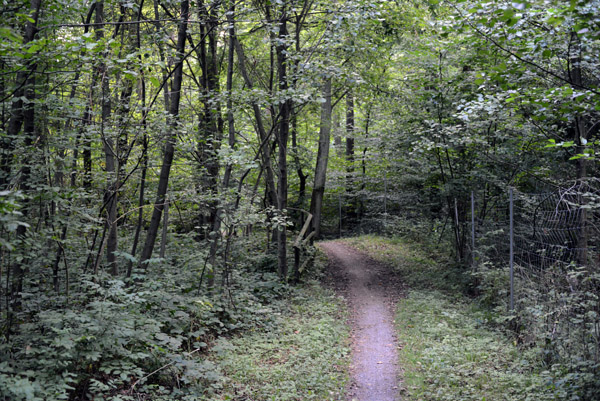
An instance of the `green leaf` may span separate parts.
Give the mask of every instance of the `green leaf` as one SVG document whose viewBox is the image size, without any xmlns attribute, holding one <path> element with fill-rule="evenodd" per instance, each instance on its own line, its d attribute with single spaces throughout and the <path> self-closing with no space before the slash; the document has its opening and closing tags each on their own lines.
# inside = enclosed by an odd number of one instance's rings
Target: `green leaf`
<svg viewBox="0 0 600 401">
<path fill-rule="evenodd" d="M 154 87 L 160 87 L 160 81 L 155 77 L 151 76 L 147 78 L 149 79 L 149 80 Z"/>
</svg>

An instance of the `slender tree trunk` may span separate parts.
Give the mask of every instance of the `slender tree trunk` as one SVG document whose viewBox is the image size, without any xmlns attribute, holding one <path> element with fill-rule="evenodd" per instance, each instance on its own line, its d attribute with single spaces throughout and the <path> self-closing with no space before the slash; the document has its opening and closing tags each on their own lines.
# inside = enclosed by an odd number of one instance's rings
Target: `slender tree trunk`
<svg viewBox="0 0 600 401">
<path fill-rule="evenodd" d="M 287 150 L 289 134 L 290 100 L 286 98 L 281 105 L 279 113 L 280 115 L 278 134 L 278 166 L 279 170 L 278 191 L 278 209 L 281 217 L 285 218 L 287 211 L 288 184 L 287 175 Z M 276 47 L 279 90 L 284 93 L 288 90 L 287 63 L 288 63 L 286 42 L 287 38 L 287 14 L 285 3 L 282 8 L 277 45 Z M 287 229 L 284 224 L 277 231 L 278 255 L 278 271 L 280 276 L 283 280 L 287 279 L 288 270 L 287 263 Z"/>
<path fill-rule="evenodd" d="M 580 40 L 575 32 L 571 32 L 571 44 L 570 48 L 573 48 L 573 54 L 569 54 L 570 60 L 569 59 L 571 76 L 570 78 L 575 89 L 582 87 L 583 84 L 581 62 L 581 45 Z M 577 250 L 576 260 L 579 265 L 584 266 L 587 264 L 588 252 L 588 236 L 587 227 L 588 221 L 587 208 L 582 207 L 580 211 L 579 222 L 579 232 L 577 238 Z M 574 126 L 575 141 L 577 154 L 583 154 L 588 137 L 587 123 L 584 116 L 580 115 L 575 117 Z M 583 206 L 588 202 L 583 195 L 585 191 L 585 186 L 584 182 L 587 175 L 587 161 L 585 157 L 581 157 L 576 160 L 576 177 L 579 184 L 578 203 Z"/>
<path fill-rule="evenodd" d="M 177 59 L 173 76 L 172 94 L 170 105 L 168 125 L 168 134 L 163 157 L 163 161 L 160 174 L 156 198 L 149 228 L 140 260 L 142 266 L 146 266 L 146 261 L 151 258 L 159 227 L 168 187 L 170 173 L 174 155 L 177 128 L 183 76 L 183 58 L 185 54 L 185 45 L 189 15 L 189 0 L 183 0 L 181 3 L 181 18 L 179 22 L 176 50 Z"/>
<path fill-rule="evenodd" d="M 347 166 L 346 183 L 346 192 L 348 195 L 348 203 L 346 211 L 346 215 L 351 223 L 356 220 L 356 192 L 354 186 L 354 161 L 355 157 L 354 140 L 354 127 L 355 123 L 354 110 L 354 97 L 353 92 L 351 89 L 346 95 L 346 145 L 345 154 Z"/>
<path fill-rule="evenodd" d="M 229 28 L 229 35 L 226 86 L 227 99 L 228 145 L 233 150 L 236 146 L 236 140 L 235 127 L 232 97 L 233 81 L 235 46 L 235 29 L 234 20 L 235 4 L 233 1 L 227 13 Z M 222 220 L 225 210 L 223 203 L 221 203 L 216 211 L 215 221 L 213 230 L 217 235 L 212 239 L 209 257 L 209 262 L 213 268 L 216 264 L 216 260 L 219 242 L 221 238 L 221 226 Z M 227 191 L 229 186 L 233 167 L 232 163 L 228 162 L 225 167 L 224 176 L 222 186 L 223 191 Z M 228 282 L 228 270 L 224 267 L 222 278 L 223 286 Z M 224 262 L 227 258 L 227 247 L 223 256 Z M 228 239 L 231 232 L 232 228 L 230 228 L 228 234 Z M 225 201 L 221 198 L 221 202 Z"/>
<path fill-rule="evenodd" d="M 277 206 L 277 193 L 275 187 L 274 175 L 272 165 L 270 152 L 269 137 L 265 129 L 262 116 L 260 109 L 260 105 L 254 100 L 252 103 L 253 112 L 256 120 L 256 127 L 261 143 L 260 152 L 262 164 L 265 170 L 266 191 L 267 193 L 266 200 L 267 206 Z M 236 35 L 235 42 L 236 51 L 238 58 L 238 65 L 243 78 L 249 90 L 253 89 L 253 83 L 248 74 L 245 64 L 245 57 L 240 43 Z"/>
<path fill-rule="evenodd" d="M 148 137 L 146 132 L 147 128 L 146 117 L 144 115 L 142 124 L 144 131 L 144 135 L 142 145 L 142 165 L 138 204 L 138 218 L 132 246 L 131 255 L 135 257 L 144 220 L 143 214 L 145 198 L 146 177 L 148 168 L 148 156 L 147 152 L 148 148 Z M 131 278 L 133 267 L 133 260 L 129 260 L 126 276 Z M 145 85 L 142 83 L 142 91 L 145 95 Z M 145 105 L 145 99 L 142 103 Z"/>
<path fill-rule="evenodd" d="M 227 16 L 229 27 L 228 59 L 226 85 L 227 95 L 227 111 L 228 133 L 228 144 L 231 149 L 235 149 L 236 145 L 236 138 L 233 105 L 232 97 L 233 81 L 235 46 L 235 27 L 234 22 L 235 4 L 233 1 Z M 225 169 L 223 184 L 223 188 L 227 189 L 229 186 L 233 166 L 232 162 L 228 162 Z"/>
<path fill-rule="evenodd" d="M 219 89 L 218 58 L 217 47 L 218 43 L 217 32 L 218 23 L 215 9 L 210 10 L 202 1 L 199 8 L 199 17 L 203 22 L 200 26 L 201 39 L 200 50 L 200 65 L 202 69 L 201 90 L 201 101 L 203 105 L 199 124 L 198 159 L 200 163 L 200 169 L 201 181 L 200 190 L 211 198 L 207 203 L 209 214 L 207 219 L 204 215 L 200 216 L 200 226 L 206 225 L 209 231 L 208 236 L 210 241 L 209 262 L 212 269 L 207 276 L 208 287 L 213 287 L 215 281 L 216 257 L 220 240 L 220 228 L 221 228 L 218 182 L 220 166 L 217 154 L 222 140 L 222 124 L 220 103 L 218 99 Z"/>
<path fill-rule="evenodd" d="M 96 84 L 98 76 L 98 71 L 95 69 L 93 73 L 88 98 L 88 102 L 83 117 L 81 133 L 83 148 L 82 152 L 83 162 L 83 187 L 87 189 L 91 189 L 92 185 L 92 141 L 90 136 L 90 132 L 86 132 L 86 128 L 92 125 L 92 112 L 91 112 L 94 96 L 94 88 Z"/>
<path fill-rule="evenodd" d="M 169 216 L 169 210 L 170 206 L 169 201 L 167 196 L 165 199 L 162 228 L 161 243 L 159 257 L 161 258 L 165 258 L 166 252 L 167 236 L 168 232 Z"/>
<path fill-rule="evenodd" d="M 161 71 L 162 77 L 162 82 L 167 82 L 168 76 L 166 66 L 167 61 L 164 50 L 162 42 L 159 40 L 157 46 L 160 60 L 164 66 Z M 155 27 L 157 35 L 162 35 L 162 27 L 160 21 L 161 17 L 159 11 L 159 0 L 154 0 L 153 4 L 154 8 Z M 165 85 L 163 90 L 165 111 L 169 112 L 170 108 L 170 92 L 168 89 L 168 85 Z"/>
<path fill-rule="evenodd" d="M 291 125 L 292 147 L 294 162 L 299 181 L 299 185 L 298 198 L 296 204 L 296 208 L 303 209 L 306 195 L 306 186 L 307 176 L 303 171 L 299 152 L 298 141 L 298 120 L 294 102 L 290 100 L 290 114 Z M 296 19 L 295 33 L 294 40 L 296 54 L 300 54 L 301 48 L 301 31 L 303 22 L 310 7 L 310 2 L 305 0 L 302 12 Z M 299 63 L 298 59 L 294 58 L 292 63 L 293 69 L 293 78 L 292 82 L 293 88 L 297 88 L 297 80 L 299 69 Z M 298 227 L 302 227 L 304 223 L 304 212 L 297 212 Z"/>
<path fill-rule="evenodd" d="M 323 96 L 326 100 L 321 105 L 320 131 L 319 136 L 319 141 L 315 171 L 314 180 L 310 211 L 313 216 L 313 226 L 315 233 L 315 238 L 320 238 L 320 227 L 322 211 L 322 206 L 326 180 L 326 176 L 329 153 L 331 130 L 332 104 L 331 99 L 331 78 L 327 77 L 323 86 Z"/>
<path fill-rule="evenodd" d="M 142 147 L 142 166 L 140 182 L 138 205 L 138 218 L 132 246 L 131 255 L 135 258 L 140 235 L 144 220 L 143 215 L 145 192 L 146 178 L 148 167 L 148 156 L 147 152 L 148 148 L 147 121 L 147 117 L 148 111 L 146 105 L 146 82 L 143 67 L 140 72 L 141 79 L 140 82 L 140 94 L 142 110 L 142 118 L 141 125 L 143 130 Z M 141 49 L 141 39 L 140 24 L 136 24 L 136 44 L 137 50 Z M 133 268 L 133 258 L 128 263 L 126 275 L 127 278 L 131 277 Z M 142 1 L 138 13 L 138 20 L 140 20 L 143 6 L 143 0 Z M 140 56 L 140 61 L 143 61 L 141 54 Z"/>
<path fill-rule="evenodd" d="M 203 22 L 200 26 L 201 41 L 199 51 L 200 65 L 202 69 L 201 86 L 201 101 L 203 105 L 199 120 L 199 135 L 197 157 L 200 164 L 200 191 L 206 194 L 212 199 L 207 202 L 209 214 L 207 219 L 202 213 L 199 217 L 200 226 L 206 226 L 210 232 L 218 232 L 220 228 L 220 223 L 217 216 L 218 202 L 218 182 L 220 167 L 217 154 L 222 140 L 223 121 L 222 123 L 220 102 L 218 98 L 219 92 L 218 43 L 218 37 L 217 33 L 218 22 L 215 9 L 210 10 L 204 2 L 199 3 L 199 18 Z M 209 273 L 208 278 L 209 286 L 213 283 L 214 275 Z"/>
<path fill-rule="evenodd" d="M 19 73 L 18 81 L 23 83 L 22 98 L 13 103 L 9 125 L 9 148 L 14 149 L 14 141 L 19 134 L 22 125 L 25 148 L 29 152 L 35 138 L 35 122 L 36 74 L 37 64 L 29 63 L 23 74 Z M 9 333 L 12 320 L 12 310 L 20 308 L 21 294 L 23 290 L 23 283 L 25 272 L 23 260 L 17 259 L 11 267 L 11 308 L 7 319 L 9 326 Z M 25 32 L 24 43 L 26 44 L 34 40 L 37 33 L 37 26 L 41 5 L 41 0 L 32 0 L 30 4 L 31 17 L 32 21 L 28 21 L 25 26 Z M 20 187 L 26 194 L 32 189 L 30 161 L 28 156 L 23 162 L 20 177 Z M 24 244 L 27 227 L 23 225 L 19 225 L 16 231 L 17 239 Z M 11 161 L 7 159 L 7 164 L 3 165 L 5 177 L 10 178 Z M 31 205 L 27 204 L 22 208 L 23 218 L 27 217 Z M 4 184 L 8 184 L 8 179 Z"/>
<path fill-rule="evenodd" d="M 345 152 L 344 145 L 341 134 L 342 129 L 341 124 L 341 111 L 335 111 L 332 115 L 332 127 L 334 139 L 334 148 L 338 157 L 343 159 Z"/>
<path fill-rule="evenodd" d="M 366 189 L 367 175 L 366 177 L 367 163 L 367 155 L 368 147 L 366 144 L 363 148 L 361 161 L 362 179 L 361 188 L 361 192 Z M 369 133 L 371 114 L 372 109 L 371 105 L 368 105 L 365 120 L 365 128 L 364 137 L 366 141 L 369 137 Z M 366 211 L 366 207 L 362 199 L 361 199 L 359 203 L 358 212 L 360 219 L 362 219 Z"/>
<path fill-rule="evenodd" d="M 12 158 L 16 140 L 23 126 L 24 135 L 33 135 L 35 122 L 30 118 L 35 115 L 34 109 L 35 87 L 35 71 L 37 67 L 36 62 L 29 62 L 25 69 L 17 73 L 16 83 L 18 88 L 15 92 L 11 107 L 10 115 L 8 123 L 7 137 L 2 138 L 2 155 L 1 164 L 0 189 L 7 189 L 10 182 L 12 167 Z M 38 31 L 37 26 L 39 11 L 41 7 L 41 0 L 31 0 L 30 7 L 31 17 L 33 21 L 27 21 L 25 25 L 25 32 L 23 40 L 23 45 L 25 46 L 34 40 Z"/>
<path fill-rule="evenodd" d="M 110 123 L 111 109 L 111 104 L 109 80 L 109 73 L 103 56 L 98 66 L 101 82 L 101 121 L 100 132 L 104 147 L 106 170 L 109 184 L 105 192 L 106 214 L 106 222 L 108 233 L 106 249 L 106 254 L 109 270 L 112 275 L 117 275 L 118 273 L 116 254 L 118 244 L 117 223 L 117 196 L 118 174 L 117 159 L 115 149 L 115 144 L 113 140 L 111 130 L 107 129 Z M 104 2 L 99 0 L 96 4 L 95 22 L 96 26 L 96 39 L 101 42 L 104 38 Z"/>
</svg>

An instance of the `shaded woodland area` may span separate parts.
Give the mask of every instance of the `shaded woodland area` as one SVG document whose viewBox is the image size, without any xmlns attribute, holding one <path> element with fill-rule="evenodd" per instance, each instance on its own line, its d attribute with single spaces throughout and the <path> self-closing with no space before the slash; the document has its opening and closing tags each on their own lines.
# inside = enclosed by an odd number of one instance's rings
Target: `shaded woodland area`
<svg viewBox="0 0 600 401">
<path fill-rule="evenodd" d="M 524 347 L 539 346 L 546 358 L 544 368 L 567 388 L 564 399 L 593 399 L 600 391 L 600 275 L 598 215 L 600 208 L 597 152 L 600 141 L 600 1 L 528 1 L 278 0 L 274 1 L 68 0 L 5 0 L 0 10 L 0 394 L 7 400 L 62 399 L 161 399 L 152 392 L 189 391 L 195 397 L 214 390 L 210 365 L 189 355 L 204 353 L 212 339 L 260 326 L 262 307 L 308 277 L 315 257 L 314 239 L 367 232 L 408 237 L 445 251 L 471 295 L 502 315 L 497 324 L 511 331 Z M 508 214 L 505 198 L 510 187 L 521 194 L 523 215 L 535 217 L 538 210 L 578 210 L 568 227 L 574 234 L 553 239 L 544 230 L 565 228 L 560 221 L 541 227 L 529 222 L 522 242 L 537 238 L 566 250 L 551 263 L 526 265 L 536 274 L 515 311 L 507 312 L 506 275 L 508 263 L 494 236 L 507 233 L 498 225 Z M 559 197 L 551 206 L 541 193 Z M 151 374 L 167 365 L 168 375 Z M 184 391 L 181 382 L 195 385 Z"/>
</svg>

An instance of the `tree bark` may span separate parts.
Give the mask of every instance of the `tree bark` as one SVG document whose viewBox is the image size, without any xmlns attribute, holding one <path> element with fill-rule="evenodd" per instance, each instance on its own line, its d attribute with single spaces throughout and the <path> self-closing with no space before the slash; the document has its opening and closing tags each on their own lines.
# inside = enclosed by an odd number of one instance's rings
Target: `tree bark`
<svg viewBox="0 0 600 401">
<path fill-rule="evenodd" d="M 116 254 L 118 244 L 117 221 L 117 197 L 118 175 L 117 159 L 115 149 L 115 144 L 112 137 L 111 130 L 106 128 L 109 126 L 111 113 L 111 102 L 108 70 L 104 58 L 107 55 L 102 55 L 102 59 L 97 67 L 101 78 L 101 121 L 100 132 L 104 148 L 106 172 L 108 176 L 108 180 L 109 184 L 105 191 L 106 215 L 106 222 L 108 233 L 106 249 L 106 257 L 109 270 L 112 275 L 118 275 L 118 270 Z M 95 22 L 96 30 L 96 40 L 101 42 L 104 38 L 104 2 L 99 0 L 96 4 Z"/>
<path fill-rule="evenodd" d="M 580 40 L 576 33 L 572 32 L 570 38 L 571 42 L 569 49 L 573 48 L 573 55 L 569 51 L 570 79 L 575 90 L 579 88 L 583 85 L 581 62 L 581 45 Z M 580 211 L 579 220 L 578 224 L 579 228 L 576 247 L 577 248 L 576 261 L 578 265 L 583 266 L 587 265 L 588 251 L 587 253 L 588 243 L 587 223 L 588 218 L 587 213 L 587 208 L 582 207 Z M 580 155 L 584 153 L 586 146 L 588 134 L 587 123 L 585 117 L 581 115 L 576 115 L 574 123 L 574 132 L 576 148 L 576 153 Z M 586 191 L 584 182 L 587 175 L 587 161 L 585 157 L 579 157 L 576 161 L 576 177 L 578 184 L 578 202 L 581 206 L 585 206 L 586 200 L 582 193 Z"/>
<path fill-rule="evenodd" d="M 140 94 L 142 110 L 142 119 L 141 124 L 143 132 L 142 145 L 142 166 L 139 190 L 138 207 L 138 216 L 131 253 L 132 257 L 135 257 L 144 220 L 143 214 L 145 194 L 146 178 L 148 167 L 148 151 L 147 119 L 148 111 L 146 105 L 146 82 L 143 67 L 140 72 Z M 141 39 L 140 24 L 136 24 L 136 50 L 141 49 Z M 133 259 L 129 260 L 126 275 L 127 279 L 131 277 L 133 268 Z M 143 0 L 138 12 L 138 20 L 141 20 L 141 16 Z M 140 55 L 140 61 L 142 61 L 142 55 Z"/>
<path fill-rule="evenodd" d="M 351 223 L 356 220 L 356 195 L 354 185 L 354 161 L 355 157 L 354 140 L 354 127 L 355 123 L 354 106 L 354 100 L 353 91 L 350 89 L 346 95 L 346 141 L 345 156 L 347 165 L 346 172 L 346 190 L 348 201 L 346 209 L 346 215 Z"/>
<path fill-rule="evenodd" d="M 156 198 L 152 215 L 140 261 L 141 266 L 147 267 L 147 261 L 151 258 L 156 239 L 168 188 L 169 178 L 174 155 L 180 101 L 183 76 L 183 58 L 185 54 L 185 45 L 189 15 L 189 0 L 183 0 L 181 3 L 181 18 L 179 22 L 176 50 L 177 59 L 175 69 L 173 76 L 172 93 L 170 101 L 170 107 L 168 119 L 168 134 L 163 157 L 163 161 L 160 174 Z"/>
<path fill-rule="evenodd" d="M 367 163 L 367 156 L 368 146 L 364 145 L 362 153 L 361 164 L 362 176 L 361 191 L 364 191 L 366 189 L 367 175 L 366 177 Z M 370 121 L 371 117 L 372 106 L 368 104 L 365 119 L 365 124 L 364 137 L 366 141 L 369 136 Z M 359 219 L 363 218 L 366 211 L 366 207 L 364 202 L 361 198 L 358 205 L 358 215 Z M 387 213 L 387 208 L 384 208 L 386 213 Z M 385 196 L 387 197 L 387 192 Z"/>
<path fill-rule="evenodd" d="M 10 183 L 12 167 L 12 158 L 15 147 L 15 142 L 23 126 L 25 136 L 34 135 L 34 122 L 33 118 L 35 115 L 34 109 L 35 89 L 35 71 L 38 65 L 34 62 L 28 62 L 26 68 L 17 73 L 17 77 L 16 81 L 18 89 L 15 91 L 8 122 L 7 137 L 2 139 L 2 144 L 3 152 L 1 162 L 2 175 L 0 178 L 0 189 L 4 190 L 7 189 Z M 30 7 L 31 17 L 34 22 L 28 21 L 25 24 L 25 32 L 23 40 L 23 46 L 26 46 L 35 39 L 38 31 L 37 26 L 40 8 L 41 8 L 41 0 L 31 0 Z"/>
<path fill-rule="evenodd" d="M 235 10 L 235 3 L 232 3 L 227 14 L 227 18 L 229 26 L 228 57 L 226 84 L 227 96 L 228 143 L 230 148 L 234 149 L 236 145 L 236 139 L 232 98 L 233 78 L 235 47 L 235 22 L 233 17 Z M 216 262 L 219 243 L 221 239 L 221 226 L 223 215 L 226 211 L 222 203 L 217 206 L 213 228 L 213 232 L 217 235 L 212 239 L 209 255 L 209 262 L 212 267 L 216 266 Z M 222 189 L 226 191 L 229 186 L 233 167 L 232 163 L 228 162 L 225 167 Z M 228 269 L 223 269 L 222 282 L 224 286 L 228 279 Z M 214 283 L 209 282 L 209 286 Z M 226 254 L 223 259 L 227 258 Z"/>
<path fill-rule="evenodd" d="M 210 11 L 204 2 L 199 3 L 199 17 L 203 22 L 200 26 L 201 39 L 199 50 L 199 56 L 202 72 L 200 94 L 200 99 L 203 106 L 199 117 L 199 132 L 197 156 L 200 166 L 200 191 L 206 194 L 211 198 L 206 204 L 209 211 L 208 219 L 202 213 L 199 217 L 200 226 L 206 225 L 210 232 L 217 232 L 220 227 L 217 214 L 218 210 L 218 182 L 220 167 L 217 154 L 222 140 L 223 122 L 221 116 L 221 106 L 218 97 L 219 93 L 218 42 L 217 28 L 219 24 L 214 7 Z M 210 285 L 214 276 L 209 274 L 208 279 Z"/>
<path fill-rule="evenodd" d="M 14 102 L 11 111 L 11 116 L 9 120 L 9 139 L 8 145 L 10 149 L 14 149 L 14 141 L 19 134 L 22 126 L 25 146 L 27 150 L 32 147 L 35 136 L 35 97 L 36 73 L 37 65 L 33 62 L 28 64 L 26 69 L 23 73 L 19 73 L 18 81 L 23 83 L 22 99 Z M 12 322 L 12 310 L 20 308 L 21 297 L 25 272 L 23 260 L 16 260 L 11 267 L 11 309 L 7 318 L 9 326 L 8 332 L 10 332 L 10 326 Z M 41 5 L 41 0 L 32 0 L 30 4 L 31 17 L 32 21 L 28 21 L 25 26 L 24 44 L 28 44 L 35 39 L 38 30 L 37 26 Z M 24 160 L 19 182 L 22 190 L 27 194 L 32 189 L 31 180 L 30 160 Z M 27 229 L 26 225 L 19 225 L 16 231 L 17 238 L 23 245 Z M 10 178 L 11 160 L 6 160 L 7 163 L 2 165 L 6 178 Z M 26 204 L 21 211 L 25 219 L 29 213 L 30 205 Z M 8 185 L 8 179 L 2 185 Z"/>
<path fill-rule="evenodd" d="M 320 238 L 320 227 L 322 211 L 322 206 L 326 180 L 326 176 L 329 153 L 331 130 L 332 104 L 331 99 L 331 78 L 327 77 L 323 85 L 323 96 L 325 100 L 321 105 L 320 129 L 319 136 L 319 140 L 312 195 L 311 201 L 310 212 L 313 216 L 312 222 L 315 233 L 315 238 Z"/>
<path fill-rule="evenodd" d="M 235 4 L 233 1 L 227 16 L 229 27 L 228 59 L 226 83 L 227 97 L 227 112 L 228 134 L 228 144 L 231 149 L 235 149 L 236 145 L 236 140 L 235 125 L 232 96 L 233 82 L 235 47 L 235 27 L 234 22 Z M 230 179 L 233 167 L 233 163 L 229 162 L 226 165 L 223 182 L 223 188 L 225 189 L 229 187 Z"/>
<path fill-rule="evenodd" d="M 252 107 L 256 122 L 256 128 L 261 142 L 260 149 L 261 161 L 265 170 L 266 190 L 267 194 L 266 199 L 267 206 L 277 206 L 277 194 L 275 186 L 274 176 L 271 159 L 269 141 L 269 136 L 265 129 L 259 104 L 255 101 L 252 101 Z M 246 69 L 245 58 L 241 45 L 236 35 L 235 40 L 235 44 L 239 68 L 246 85 L 250 91 L 253 87 L 253 83 Z"/>
<path fill-rule="evenodd" d="M 287 212 L 288 182 L 287 177 L 287 150 L 289 134 L 290 101 L 285 93 L 286 98 L 280 106 L 279 126 L 277 139 L 278 143 L 278 167 L 279 171 L 278 190 L 278 210 L 281 218 L 285 219 Z M 288 89 L 287 65 L 288 61 L 287 56 L 287 12 L 285 4 L 282 7 L 277 45 L 276 47 L 279 88 L 279 92 L 286 93 Z M 284 223 L 277 231 L 278 255 L 278 272 L 281 279 L 286 280 L 288 272 L 287 261 L 287 229 Z"/>
<path fill-rule="evenodd" d="M 303 209 L 306 195 L 306 183 L 308 175 L 303 173 L 298 144 L 298 117 L 293 100 L 290 100 L 290 112 L 292 149 L 295 166 L 299 181 L 299 187 L 298 196 L 295 207 L 299 209 Z M 303 22 L 310 8 L 310 2 L 305 0 L 301 14 L 296 16 L 294 41 L 296 54 L 300 54 L 301 50 L 301 33 Z M 292 82 L 293 88 L 297 88 L 297 80 L 299 69 L 299 60 L 295 58 L 292 62 L 293 72 L 293 77 Z M 301 211 L 297 213 L 298 227 L 302 227 L 304 223 L 304 215 Z"/>
</svg>

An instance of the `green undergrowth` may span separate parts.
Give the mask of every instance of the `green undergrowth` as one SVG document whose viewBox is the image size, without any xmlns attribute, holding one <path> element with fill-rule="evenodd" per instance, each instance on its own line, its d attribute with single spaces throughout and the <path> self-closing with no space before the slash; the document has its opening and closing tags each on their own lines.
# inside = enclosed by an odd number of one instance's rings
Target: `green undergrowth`
<svg viewBox="0 0 600 401">
<path fill-rule="evenodd" d="M 221 277 L 217 275 L 219 285 L 211 291 L 201 282 L 207 252 L 193 241 L 186 243 L 181 239 L 169 258 L 156 261 L 133 281 L 118 279 L 101 272 L 94 276 L 88 274 L 79 278 L 80 286 L 72 285 L 69 294 L 24 293 L 19 313 L 15 314 L 10 336 L 0 336 L 0 401 L 92 400 L 129 401 L 171 401 L 343 399 L 342 391 L 347 381 L 349 327 L 345 324 L 344 308 L 337 296 L 320 286 L 317 280 L 324 268 L 324 257 L 320 255 L 304 276 L 306 283 L 296 286 L 282 283 L 275 272 L 274 258 L 261 252 L 255 237 L 244 242 L 240 240 L 232 252 L 233 265 L 226 286 L 220 285 Z"/>
<path fill-rule="evenodd" d="M 536 355 L 534 350 L 523 350 L 516 347 L 504 334 L 486 327 L 486 314 L 464 300 L 449 297 L 437 291 L 415 290 L 399 302 L 396 315 L 398 338 L 402 346 L 400 362 L 404 370 L 404 386 L 407 390 L 409 400 L 553 400 L 555 395 L 545 386 L 546 379 L 535 372 Z"/>
<path fill-rule="evenodd" d="M 268 328 L 249 332 L 237 337 L 220 339 L 212 350 L 213 357 L 223 376 L 223 390 L 219 396 L 218 400 L 345 400 L 344 391 L 348 378 L 347 371 L 349 362 L 349 333 L 343 306 L 339 298 L 315 284 L 293 291 L 285 306 L 278 314 L 273 325 Z"/>
<path fill-rule="evenodd" d="M 392 239 L 373 236 L 345 239 L 345 242 L 389 266 L 402 277 L 408 287 L 407 296 L 398 301 L 396 316 L 398 338 L 401 345 L 399 356 L 404 378 L 404 391 L 403 400 L 545 400 L 564 399 L 548 384 L 553 382 L 541 368 L 539 349 L 519 347 L 507 333 L 496 329 L 493 312 L 480 306 L 476 300 L 465 295 L 466 283 L 460 268 L 446 262 L 434 251 L 426 249 L 419 244 L 396 238 Z"/>
</svg>

